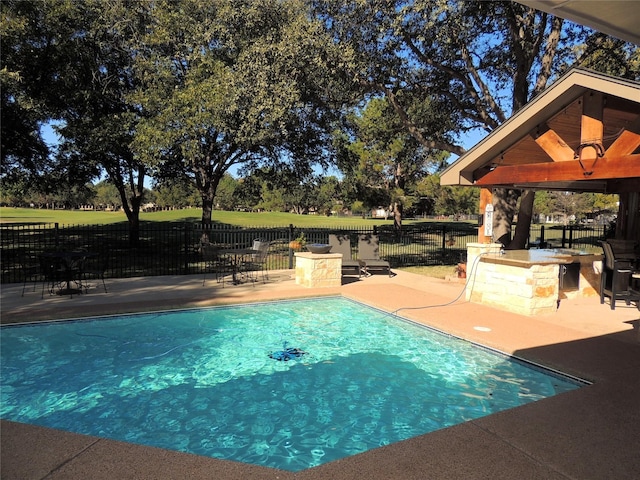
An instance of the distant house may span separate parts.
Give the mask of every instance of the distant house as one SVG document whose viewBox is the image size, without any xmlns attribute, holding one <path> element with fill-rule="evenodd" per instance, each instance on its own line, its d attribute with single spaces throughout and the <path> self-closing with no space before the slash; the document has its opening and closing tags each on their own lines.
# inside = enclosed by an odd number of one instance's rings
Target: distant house
<svg viewBox="0 0 640 480">
<path fill-rule="evenodd" d="M 141 207 L 141 211 L 146 212 L 152 212 L 157 210 L 158 208 L 156 204 L 152 202 L 144 204 Z"/>
<path fill-rule="evenodd" d="M 378 207 L 378 208 L 372 210 L 371 213 L 372 218 L 388 218 L 389 214 L 387 210 L 382 207 Z"/>
</svg>

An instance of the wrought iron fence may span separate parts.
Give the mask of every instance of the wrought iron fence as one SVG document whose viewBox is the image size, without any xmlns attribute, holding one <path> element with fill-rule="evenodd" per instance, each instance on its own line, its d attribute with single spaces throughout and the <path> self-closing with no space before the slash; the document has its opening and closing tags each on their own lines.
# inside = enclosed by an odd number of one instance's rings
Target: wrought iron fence
<svg viewBox="0 0 640 480">
<path fill-rule="evenodd" d="M 141 225 L 139 239 L 135 246 L 130 245 L 128 224 L 96 225 L 26 224 L 1 224 L 0 229 L 2 283 L 22 282 L 24 278 L 22 267 L 26 257 L 35 257 L 47 251 L 84 249 L 108 257 L 108 268 L 105 276 L 109 278 L 124 278 L 141 276 L 201 274 L 205 266 L 198 249 L 204 234 L 213 243 L 229 247 L 250 246 L 255 238 L 263 238 L 271 243 L 268 261 L 268 269 L 290 269 L 295 267 L 294 251 L 290 246 L 290 242 L 303 234 L 308 243 L 328 243 L 328 236 L 332 233 L 349 234 L 356 251 L 357 235 L 375 233 L 380 238 L 380 256 L 390 262 L 392 267 L 439 265 L 452 265 L 465 260 L 467 243 L 477 240 L 477 227 L 468 223 L 424 223 L 405 225 L 400 235 L 390 226 L 365 226 L 357 229 L 329 227 L 299 228 L 292 225 L 281 227 L 238 227 L 214 224 L 206 229 L 198 224 L 186 223 L 150 223 Z M 574 226 L 557 227 L 532 226 L 531 237 L 554 247 L 597 249 L 606 232 L 603 226 L 585 227 Z"/>
</svg>

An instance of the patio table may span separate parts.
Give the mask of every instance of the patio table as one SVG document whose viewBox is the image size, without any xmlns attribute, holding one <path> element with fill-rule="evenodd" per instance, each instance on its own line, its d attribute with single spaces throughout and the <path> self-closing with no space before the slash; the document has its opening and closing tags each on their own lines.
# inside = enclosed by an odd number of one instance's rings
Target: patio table
<svg viewBox="0 0 640 480">
<path fill-rule="evenodd" d="M 56 252 L 46 252 L 40 255 L 42 258 L 50 261 L 49 272 L 44 272 L 52 275 L 52 281 L 58 280 L 54 277 L 59 273 L 61 282 L 64 286 L 55 293 L 58 295 L 70 295 L 82 293 L 81 277 L 82 275 L 82 264 L 86 259 L 95 257 L 98 253 L 79 251 L 58 251 Z M 71 287 L 74 282 L 77 288 Z"/>
<path fill-rule="evenodd" d="M 232 266 L 232 284 L 237 285 L 243 283 L 238 279 L 239 267 L 243 261 L 246 256 L 253 255 L 259 252 L 255 250 L 250 248 L 233 248 L 229 249 L 223 249 L 219 251 L 220 256 L 225 256 L 229 259 Z"/>
</svg>

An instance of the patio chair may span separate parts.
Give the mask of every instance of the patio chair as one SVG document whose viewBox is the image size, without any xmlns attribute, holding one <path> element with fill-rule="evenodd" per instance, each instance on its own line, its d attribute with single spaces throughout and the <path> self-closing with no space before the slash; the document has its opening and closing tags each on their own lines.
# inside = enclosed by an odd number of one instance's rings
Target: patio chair
<svg viewBox="0 0 640 480">
<path fill-rule="evenodd" d="M 603 270 L 601 274 L 600 297 L 600 303 L 603 304 L 605 296 L 610 297 L 610 306 L 613 311 L 617 300 L 624 300 L 628 306 L 632 300 L 631 295 L 632 291 L 630 287 L 631 276 L 633 272 L 633 261 L 627 258 L 616 258 L 610 243 L 606 241 L 601 242 L 604 254 Z"/>
<path fill-rule="evenodd" d="M 363 272 L 365 272 L 366 264 L 363 260 L 352 259 L 352 252 L 351 243 L 349 235 L 329 234 L 329 243 L 331 246 L 331 253 L 338 253 L 342 254 L 342 275 L 346 275 L 357 274 L 359 278 L 361 277 Z"/>
<path fill-rule="evenodd" d="M 386 271 L 390 278 L 392 275 L 389 262 L 381 259 L 379 255 L 379 240 L 378 235 L 369 234 L 365 235 L 359 235 L 358 240 L 358 259 L 363 260 L 366 265 L 366 271 L 369 275 L 372 270 L 379 270 Z"/>
<path fill-rule="evenodd" d="M 33 255 L 25 254 L 19 258 L 20 265 L 24 279 L 22 294 L 23 297 L 26 289 L 26 284 L 32 282 L 33 284 L 33 291 L 35 292 L 37 281 L 43 281 L 41 298 L 43 298 L 45 280 L 39 258 Z"/>
<path fill-rule="evenodd" d="M 203 286 L 205 285 L 207 274 L 211 272 L 215 274 L 217 283 L 222 282 L 224 288 L 224 279 L 226 275 L 234 273 L 234 266 L 228 257 L 220 255 L 220 248 L 217 246 L 210 243 L 202 243 L 200 246 L 200 252 L 202 260 L 205 264 L 204 269 Z"/>
<path fill-rule="evenodd" d="M 44 291 L 44 283 L 46 283 L 50 295 L 64 282 L 64 267 L 60 258 L 49 255 L 46 253 L 40 256 L 40 266 L 44 282 L 43 285 L 43 293 Z"/>
<path fill-rule="evenodd" d="M 268 240 L 260 239 L 255 239 L 251 248 L 256 253 L 253 253 L 242 262 L 240 268 L 240 273 L 247 276 L 252 281 L 257 281 L 258 277 L 258 273 L 261 273 L 263 282 L 264 284 L 268 278 L 267 260 L 270 246 L 270 242 Z"/>
<path fill-rule="evenodd" d="M 89 286 L 88 280 L 92 279 L 101 280 L 105 294 L 108 293 L 105 281 L 105 274 L 108 268 L 109 262 L 109 256 L 108 252 L 102 252 L 93 257 L 85 259 L 81 266 L 81 272 L 82 284 L 87 294 Z"/>
</svg>

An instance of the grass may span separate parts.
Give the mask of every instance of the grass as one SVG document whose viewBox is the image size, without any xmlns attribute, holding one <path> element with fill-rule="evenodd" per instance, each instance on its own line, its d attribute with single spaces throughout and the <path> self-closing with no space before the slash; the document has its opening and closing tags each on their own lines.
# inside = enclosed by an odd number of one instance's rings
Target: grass
<svg viewBox="0 0 640 480">
<path fill-rule="evenodd" d="M 221 211 L 215 210 L 212 216 L 212 222 L 243 227 L 285 227 L 291 224 L 298 228 L 311 227 L 357 227 L 374 225 L 392 225 L 394 221 L 377 218 L 373 219 L 364 219 L 360 217 L 348 217 L 309 215 L 303 215 L 279 212 L 243 212 Z M 58 210 L 0 207 L 0 223 L 58 223 L 62 225 L 104 225 L 124 222 L 128 220 L 123 212 L 67 210 Z M 202 211 L 198 208 L 140 213 L 141 222 L 187 222 L 200 223 Z M 426 222 L 430 220 L 408 220 L 404 219 L 403 224 L 408 225 L 414 223 Z M 439 220 L 435 223 L 468 223 L 466 222 L 452 222 Z"/>
<path fill-rule="evenodd" d="M 241 226 L 287 226 L 291 223 L 297 227 L 350 226 L 358 226 L 373 222 L 377 225 L 386 224 L 392 224 L 392 220 L 376 219 L 363 219 L 359 217 L 329 217 L 313 215 L 302 215 L 278 212 L 245 212 L 213 211 L 212 222 Z M 93 224 L 109 224 L 127 221 L 126 215 L 122 212 L 66 210 L 53 210 L 21 208 L 0 207 L 0 223 L 52 223 L 86 225 Z M 192 209 L 170 210 L 165 211 L 141 213 L 140 220 L 144 222 L 191 222 L 198 223 L 201 219 L 201 209 Z"/>
<path fill-rule="evenodd" d="M 445 279 L 449 277 L 455 277 L 457 274 L 454 265 L 437 265 L 435 266 L 415 266 L 398 268 L 401 270 L 412 273 L 440 279 Z"/>
</svg>

